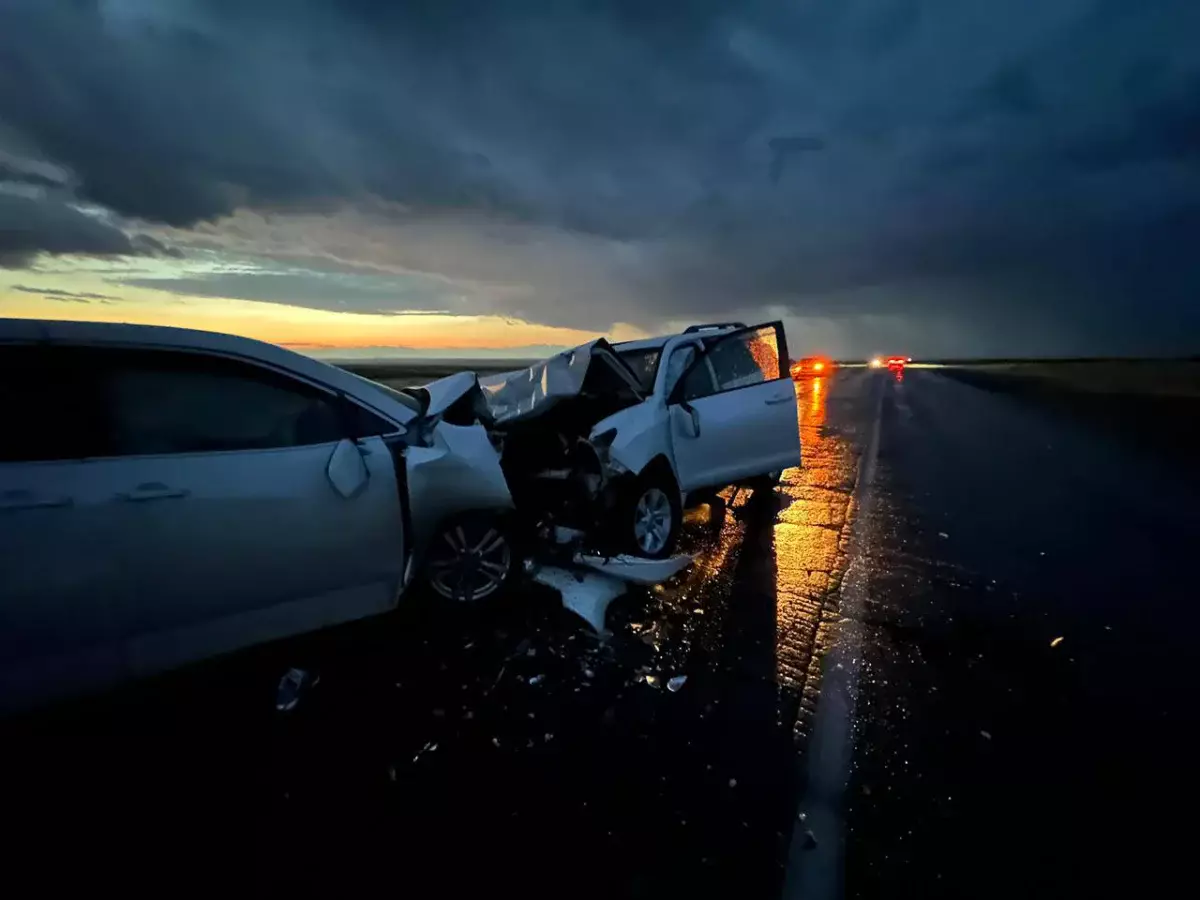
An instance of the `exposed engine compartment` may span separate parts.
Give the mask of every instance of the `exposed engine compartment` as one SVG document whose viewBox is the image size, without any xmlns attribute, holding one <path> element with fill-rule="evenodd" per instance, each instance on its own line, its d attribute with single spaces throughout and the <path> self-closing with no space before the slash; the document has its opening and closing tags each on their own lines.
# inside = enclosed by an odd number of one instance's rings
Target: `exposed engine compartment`
<svg viewBox="0 0 1200 900">
<path fill-rule="evenodd" d="M 605 462 L 611 434 L 594 440 L 588 437 L 596 424 L 607 417 L 645 400 L 634 377 L 602 340 L 588 346 L 588 357 L 581 367 L 578 355 L 556 357 L 534 368 L 552 366 L 557 359 L 573 369 L 578 383 L 562 385 L 563 377 L 557 379 L 562 390 L 556 397 L 547 389 L 562 372 L 544 371 L 515 373 L 493 380 L 494 397 L 506 393 L 506 402 L 511 403 L 519 385 L 531 386 L 520 400 L 521 415 L 512 416 L 507 424 L 492 424 L 491 431 L 501 452 L 501 465 L 512 492 L 516 509 L 534 534 L 551 539 L 568 531 L 582 532 L 592 547 L 604 545 L 606 516 L 613 504 L 612 475 Z"/>
</svg>

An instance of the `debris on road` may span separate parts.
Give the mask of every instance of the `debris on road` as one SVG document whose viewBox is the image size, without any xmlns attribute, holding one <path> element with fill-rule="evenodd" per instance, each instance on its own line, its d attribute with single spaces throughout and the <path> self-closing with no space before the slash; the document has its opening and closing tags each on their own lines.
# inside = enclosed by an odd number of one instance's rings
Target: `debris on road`
<svg viewBox="0 0 1200 900">
<path fill-rule="evenodd" d="M 730 788 L 736 788 L 738 783 L 736 778 L 730 778 L 728 784 Z"/>
<path fill-rule="evenodd" d="M 1061 644 L 1064 640 L 1064 636 L 1058 636 L 1053 639 L 1050 643 L 1050 647 L 1054 648 Z"/>
<path fill-rule="evenodd" d="M 644 676 L 645 683 L 652 687 L 658 688 L 661 682 L 660 676 L 648 674 Z"/>
<path fill-rule="evenodd" d="M 319 676 L 314 680 L 306 670 L 295 668 L 290 668 L 281 679 L 277 691 L 276 710 L 282 712 L 290 712 L 297 707 L 303 694 L 319 682 Z"/>
<path fill-rule="evenodd" d="M 989 741 L 993 739 L 991 733 L 985 730 L 981 730 L 980 735 L 985 739 Z"/>
<path fill-rule="evenodd" d="M 938 532 L 938 536 L 943 539 L 948 539 L 949 537 L 948 533 L 944 532 Z"/>
<path fill-rule="evenodd" d="M 529 678 L 527 683 L 531 686 L 535 686 L 543 682 L 545 678 L 545 674 L 539 674 Z"/>
<path fill-rule="evenodd" d="M 677 675 L 668 680 L 667 685 L 668 690 L 673 693 L 679 691 L 686 683 L 688 679 L 688 675 Z"/>
<path fill-rule="evenodd" d="M 427 753 L 432 753 L 438 749 L 438 744 L 435 742 L 427 742 L 423 747 L 413 758 L 414 763 L 418 761 L 423 754 Z"/>
<path fill-rule="evenodd" d="M 575 573 L 561 567 L 547 566 L 542 568 L 533 575 L 534 581 L 559 591 L 562 597 L 563 606 L 580 617 L 598 634 L 606 633 L 606 619 L 607 609 L 612 600 L 626 592 L 627 584 L 617 579 L 592 572 Z"/>
</svg>

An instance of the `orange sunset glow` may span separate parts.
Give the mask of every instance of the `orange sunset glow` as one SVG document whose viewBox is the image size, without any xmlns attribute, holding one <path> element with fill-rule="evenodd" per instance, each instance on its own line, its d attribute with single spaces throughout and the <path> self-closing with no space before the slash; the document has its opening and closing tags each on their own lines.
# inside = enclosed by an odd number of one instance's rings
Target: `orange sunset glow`
<svg viewBox="0 0 1200 900">
<path fill-rule="evenodd" d="M 168 296 L 158 291 L 122 289 L 119 302 L 86 298 L 104 296 L 111 286 L 61 276 L 41 295 L 30 289 L 28 274 L 18 289 L 11 275 L 8 284 L 0 280 L 0 315 L 57 320 L 72 319 L 182 327 L 236 334 L 319 355 L 337 355 L 338 351 L 378 350 L 385 356 L 388 350 L 426 352 L 443 351 L 484 352 L 501 355 L 508 350 L 515 356 L 534 348 L 574 346 L 596 337 L 594 332 L 532 323 L 502 316 L 428 313 L 373 314 L 347 312 L 225 298 Z M 640 337 L 640 330 L 619 325 L 607 336 L 616 340 Z M 79 299 L 66 296 L 66 285 Z"/>
</svg>

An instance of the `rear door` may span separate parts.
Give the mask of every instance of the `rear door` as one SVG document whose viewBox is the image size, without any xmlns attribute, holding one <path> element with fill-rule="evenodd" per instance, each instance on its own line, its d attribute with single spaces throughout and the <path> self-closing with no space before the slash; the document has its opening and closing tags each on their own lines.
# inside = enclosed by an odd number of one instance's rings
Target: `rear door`
<svg viewBox="0 0 1200 900">
<path fill-rule="evenodd" d="M 742 329 L 704 340 L 704 353 L 694 361 L 676 386 L 669 403 L 676 468 L 683 490 L 718 486 L 800 465 L 800 443 L 795 388 L 786 367 L 787 349 L 782 323 L 776 322 Z"/>
<path fill-rule="evenodd" d="M 112 487 L 104 466 L 93 461 L 101 437 L 91 373 L 74 365 L 69 353 L 45 343 L 0 345 L 0 516 L 0 710 L 18 709 L 90 688 L 99 688 L 116 681 L 124 674 L 117 614 L 132 594 L 119 549 L 120 535 L 111 527 Z"/>
<path fill-rule="evenodd" d="M 399 488 L 393 459 L 379 435 L 401 429 L 322 387 L 246 360 L 184 350 L 92 349 L 89 365 L 100 383 L 107 424 L 107 481 L 111 485 L 110 522 L 120 534 L 133 591 L 119 616 L 130 670 L 139 675 L 384 610 L 393 605 L 403 576 L 404 544 Z"/>
</svg>

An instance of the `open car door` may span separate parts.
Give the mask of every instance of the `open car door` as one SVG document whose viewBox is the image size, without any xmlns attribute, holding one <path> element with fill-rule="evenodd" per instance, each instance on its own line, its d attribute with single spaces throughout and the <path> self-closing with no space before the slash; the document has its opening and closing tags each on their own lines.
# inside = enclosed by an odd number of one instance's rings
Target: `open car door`
<svg viewBox="0 0 1200 900">
<path fill-rule="evenodd" d="M 681 489 L 686 491 L 720 486 L 800 465 L 801 461 L 798 414 L 794 385 L 787 367 L 788 351 L 781 321 L 743 328 L 705 339 L 702 352 L 677 383 L 668 400 L 673 451 Z"/>
</svg>

